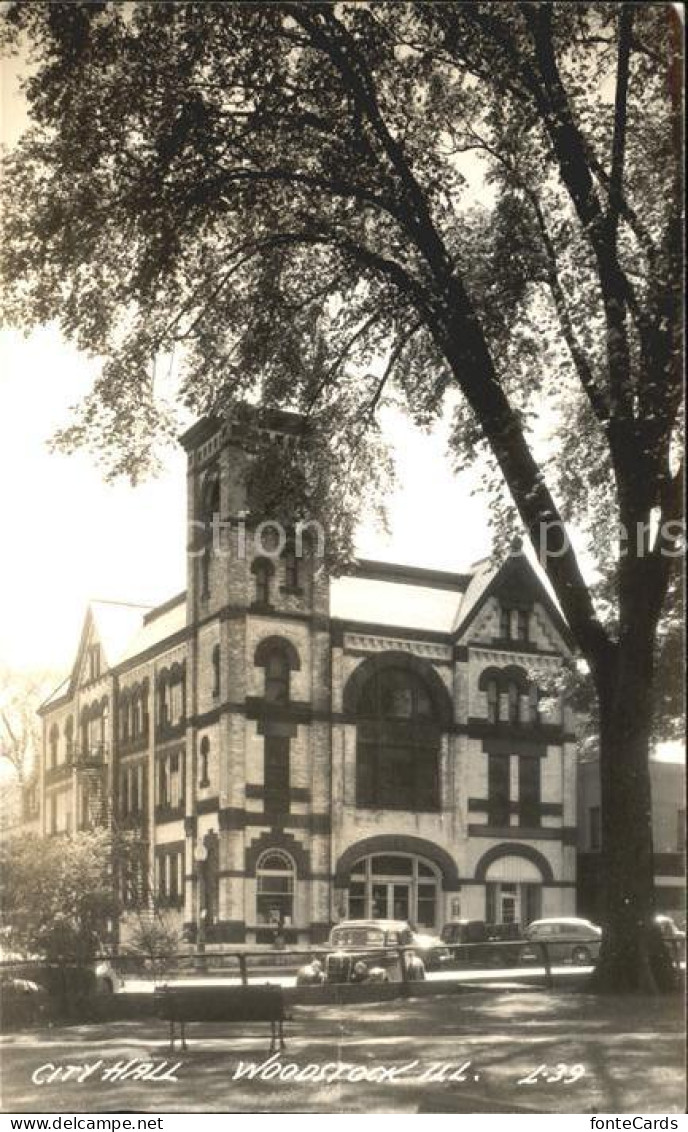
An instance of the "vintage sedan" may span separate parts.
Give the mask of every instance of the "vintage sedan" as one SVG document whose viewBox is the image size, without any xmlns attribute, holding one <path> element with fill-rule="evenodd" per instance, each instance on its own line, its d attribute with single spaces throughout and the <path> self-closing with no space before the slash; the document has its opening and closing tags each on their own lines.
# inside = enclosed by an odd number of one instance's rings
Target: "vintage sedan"
<svg viewBox="0 0 688 1132">
<path fill-rule="evenodd" d="M 418 955 L 413 931 L 407 922 L 390 920 L 351 920 L 342 922 L 332 929 L 325 959 L 319 965 L 324 972 L 324 980 L 327 984 L 399 981 L 403 981 L 402 961 L 405 965 L 408 980 L 421 980 L 425 978 L 425 965 Z M 313 985 L 314 964 L 308 964 L 297 972 L 297 985 Z"/>
<path fill-rule="evenodd" d="M 546 943 L 550 962 L 570 962 L 581 965 L 587 965 L 598 959 L 603 929 L 586 919 L 567 917 L 536 920 L 527 927 L 524 933 L 525 939 L 532 944 L 521 949 L 521 960 L 525 962 L 542 962 L 543 952 L 540 947 L 531 945 L 538 943 Z"/>
</svg>

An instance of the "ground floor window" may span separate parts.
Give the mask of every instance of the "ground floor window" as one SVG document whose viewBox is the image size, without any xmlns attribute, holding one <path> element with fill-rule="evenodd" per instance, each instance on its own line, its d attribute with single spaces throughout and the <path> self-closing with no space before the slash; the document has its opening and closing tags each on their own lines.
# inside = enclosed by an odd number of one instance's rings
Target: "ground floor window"
<svg viewBox="0 0 688 1132">
<path fill-rule="evenodd" d="M 441 885 L 439 873 L 435 866 L 421 858 L 410 855 L 387 854 L 366 857 L 357 862 L 351 872 L 348 899 L 349 904 L 348 915 L 350 919 L 396 919 L 407 920 L 419 928 L 434 928 L 438 924 Z"/>
<path fill-rule="evenodd" d="M 294 893 L 295 867 L 290 855 L 278 850 L 267 850 L 258 860 L 256 872 L 257 881 L 256 918 L 258 924 L 292 925 L 294 917 Z"/>
</svg>

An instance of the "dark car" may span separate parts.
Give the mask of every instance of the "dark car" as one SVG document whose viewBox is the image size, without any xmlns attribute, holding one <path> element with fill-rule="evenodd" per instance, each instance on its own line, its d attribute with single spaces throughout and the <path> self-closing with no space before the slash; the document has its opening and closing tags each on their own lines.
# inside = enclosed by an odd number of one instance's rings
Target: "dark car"
<svg viewBox="0 0 688 1132">
<path fill-rule="evenodd" d="M 425 965 L 416 952 L 413 932 L 408 922 L 388 920 L 352 920 L 342 922 L 331 930 L 326 956 L 323 963 L 325 982 L 330 983 L 342 983 L 403 981 L 402 961 L 406 964 L 407 977 L 411 980 L 425 979 Z M 312 964 L 301 968 L 297 974 L 297 985 L 312 985 Z M 401 947 L 411 949 L 402 953 L 397 949 Z"/>
<path fill-rule="evenodd" d="M 571 917 L 562 917 L 533 921 L 524 932 L 525 939 L 533 944 L 546 942 L 549 961 L 554 962 L 570 962 L 581 965 L 589 965 L 598 958 L 602 936 L 602 929 L 588 920 Z M 523 946 L 520 953 L 522 962 L 543 962 L 543 950 L 536 946 Z"/>
<path fill-rule="evenodd" d="M 443 941 L 449 948 L 453 961 L 462 965 L 494 966 L 504 964 L 511 965 L 517 957 L 517 950 L 492 945 L 521 940 L 522 936 L 520 924 L 489 924 L 481 920 L 454 920 L 447 923 L 442 930 L 441 937 Z"/>
</svg>

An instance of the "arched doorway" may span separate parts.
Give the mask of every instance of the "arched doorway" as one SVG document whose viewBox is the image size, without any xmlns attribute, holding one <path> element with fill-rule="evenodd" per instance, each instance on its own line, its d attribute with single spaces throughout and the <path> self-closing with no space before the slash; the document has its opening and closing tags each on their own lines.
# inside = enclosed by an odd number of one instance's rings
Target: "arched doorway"
<svg viewBox="0 0 688 1132">
<path fill-rule="evenodd" d="M 534 862 L 523 857 L 506 855 L 498 858 L 488 865 L 485 871 L 486 897 L 486 922 L 498 924 L 520 924 L 523 928 L 532 921 L 540 918 L 542 907 L 542 888 L 543 878 L 540 870 Z"/>
<path fill-rule="evenodd" d="M 403 853 L 381 853 L 361 857 L 351 867 L 348 889 L 348 919 L 390 919 L 407 920 L 419 928 L 434 929 L 439 925 L 442 881 L 440 871 L 436 865 L 421 856 Z"/>
</svg>

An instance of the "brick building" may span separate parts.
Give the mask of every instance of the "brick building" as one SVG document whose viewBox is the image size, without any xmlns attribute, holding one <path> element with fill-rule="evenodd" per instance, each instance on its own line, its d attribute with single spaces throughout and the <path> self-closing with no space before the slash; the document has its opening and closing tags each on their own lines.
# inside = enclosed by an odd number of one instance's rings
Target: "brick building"
<svg viewBox="0 0 688 1132">
<path fill-rule="evenodd" d="M 154 896 L 193 938 L 201 928 L 207 940 L 257 943 L 272 939 L 271 924 L 279 914 L 288 940 L 319 940 L 341 916 L 399 916 L 436 930 L 450 917 L 527 921 L 541 915 L 572 914 L 575 908 L 576 756 L 571 713 L 537 693 L 572 648 L 567 627 L 524 556 L 515 552 L 498 568 L 485 561 L 466 575 L 364 562 L 342 578 L 328 578 L 311 543 L 257 550 L 246 517 L 245 469 L 249 458 L 238 426 L 204 419 L 181 439 L 188 455 L 188 515 L 191 531 L 186 590 L 158 608 L 99 602 L 90 604 L 72 674 L 41 708 L 44 741 L 39 780 L 40 826 L 49 835 L 104 821 L 138 832 L 139 857 L 121 878 L 123 895 L 133 908 Z M 275 445 L 292 443 L 300 421 L 289 414 L 274 414 L 268 430 Z M 212 515 L 221 516 L 227 537 L 219 547 L 207 536 Z"/>
<path fill-rule="evenodd" d="M 658 912 L 673 915 L 682 921 L 685 917 L 686 894 L 685 867 L 686 811 L 686 781 L 684 763 L 650 759 L 650 775 L 655 882 L 655 904 Z M 599 921 L 603 914 L 603 865 L 601 857 L 601 790 L 598 757 L 592 757 L 579 765 L 577 779 L 579 825 L 578 854 L 578 901 L 581 914 Z"/>
</svg>

